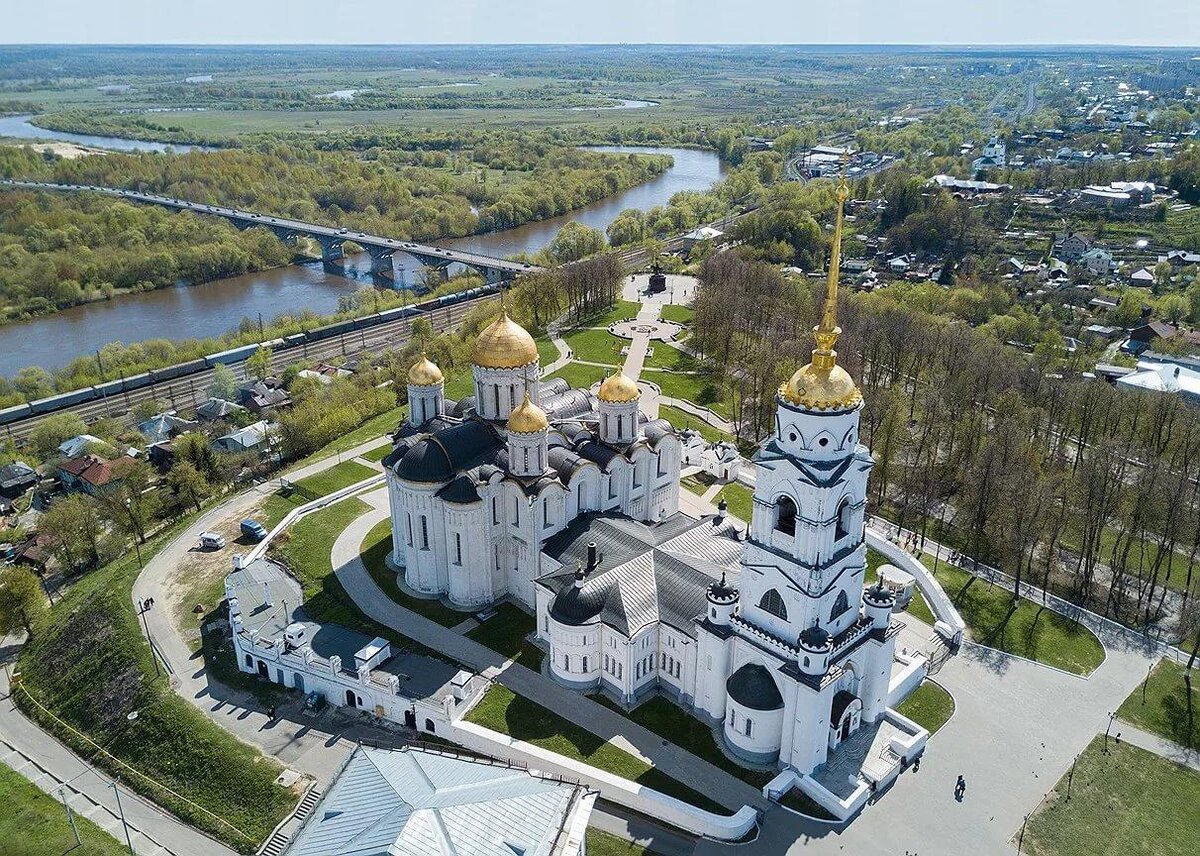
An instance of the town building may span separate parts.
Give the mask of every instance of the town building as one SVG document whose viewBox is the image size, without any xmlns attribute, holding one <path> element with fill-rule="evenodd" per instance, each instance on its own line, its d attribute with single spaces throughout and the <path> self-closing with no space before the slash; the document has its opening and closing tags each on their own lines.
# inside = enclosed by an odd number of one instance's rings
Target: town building
<svg viewBox="0 0 1200 856">
<path fill-rule="evenodd" d="M 585 851 L 585 833 L 597 792 L 583 786 L 490 760 L 473 759 L 442 748 L 408 746 L 394 750 L 358 746 L 296 834 L 284 856 L 548 856 L 581 856 Z"/>
<path fill-rule="evenodd" d="M 9 499 L 16 499 L 38 484 L 39 479 L 36 471 L 20 460 L 0 467 L 0 496 Z"/>
<path fill-rule="evenodd" d="M 98 496 L 115 488 L 136 464 L 136 460 L 125 455 L 111 460 L 102 458 L 94 454 L 85 454 L 81 457 L 65 460 L 58 465 L 58 474 L 63 486 L 69 490 L 79 490 L 93 496 Z"/>
<path fill-rule="evenodd" d="M 1172 363 L 1140 360 L 1135 371 L 1116 378 L 1116 384 L 1123 387 L 1176 394 L 1192 404 L 1200 405 L 1200 371 Z"/>
<path fill-rule="evenodd" d="M 1068 231 L 1059 235 L 1054 242 L 1052 252 L 1053 257 L 1067 263 L 1076 263 L 1093 247 L 1094 242 L 1085 236 L 1071 231 Z"/>
</svg>

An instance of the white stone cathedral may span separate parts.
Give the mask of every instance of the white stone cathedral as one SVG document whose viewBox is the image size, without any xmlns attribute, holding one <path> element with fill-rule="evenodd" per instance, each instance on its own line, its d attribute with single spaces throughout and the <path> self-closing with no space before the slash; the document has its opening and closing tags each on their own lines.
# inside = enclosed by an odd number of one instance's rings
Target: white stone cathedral
<svg viewBox="0 0 1200 856">
<path fill-rule="evenodd" d="M 474 352 L 475 396 L 446 410 L 440 371 L 425 358 L 411 368 L 408 387 L 411 417 L 387 463 L 396 563 L 408 588 L 472 609 L 509 597 L 537 616 L 537 638 L 548 650 L 545 669 L 551 679 L 585 692 L 601 690 L 627 706 L 660 692 L 718 727 L 728 753 L 752 764 L 811 773 L 863 724 L 879 722 L 891 701 L 895 637 L 902 625 L 892 619 L 894 596 L 877 584 L 865 589 L 864 511 L 872 456 L 859 441 L 860 391 L 836 359 L 836 299 L 842 214 L 839 203 L 826 302 L 811 361 L 779 388 L 775 430 L 753 458 L 756 477 L 752 518 L 747 529 L 722 513 L 701 520 L 679 512 L 680 442 L 665 420 L 648 421 L 638 410 L 638 387 L 618 372 L 603 382 L 597 395 L 538 380 L 537 349 L 531 337 L 505 314 L 482 333 Z"/>
</svg>

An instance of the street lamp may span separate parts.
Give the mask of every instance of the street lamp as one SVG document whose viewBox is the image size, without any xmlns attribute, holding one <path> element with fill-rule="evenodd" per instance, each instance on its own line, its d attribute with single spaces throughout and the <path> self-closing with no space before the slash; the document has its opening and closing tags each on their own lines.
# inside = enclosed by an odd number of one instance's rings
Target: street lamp
<svg viewBox="0 0 1200 856">
<path fill-rule="evenodd" d="M 1018 843 L 1018 848 L 1017 852 L 1019 856 L 1023 843 L 1023 838 L 1028 820 L 1030 816 L 1029 814 L 1025 814 L 1019 836 Z"/>
<path fill-rule="evenodd" d="M 130 830 L 124 814 L 119 792 L 118 785 L 119 779 L 110 783 L 109 786 L 113 791 L 116 798 L 118 812 L 125 834 L 128 848 L 131 856 L 135 856 L 135 852 L 132 843 Z"/>
<path fill-rule="evenodd" d="M 1108 754 L 1108 739 L 1112 724 L 1117 715 L 1115 711 L 1108 713 L 1108 722 L 1106 727 L 1103 753 Z"/>
</svg>

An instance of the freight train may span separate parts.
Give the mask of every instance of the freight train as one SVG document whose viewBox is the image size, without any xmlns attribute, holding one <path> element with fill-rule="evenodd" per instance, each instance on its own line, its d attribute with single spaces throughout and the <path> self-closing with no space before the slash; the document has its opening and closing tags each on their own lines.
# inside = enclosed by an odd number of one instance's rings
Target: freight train
<svg viewBox="0 0 1200 856">
<path fill-rule="evenodd" d="M 245 361 L 261 346 L 269 347 L 276 354 L 355 331 L 364 330 L 401 319 L 415 317 L 449 306 L 474 300 L 499 292 L 501 285 L 490 284 L 484 286 L 434 298 L 416 304 L 395 308 L 349 320 L 341 321 L 273 340 L 241 346 L 190 361 L 16 405 L 0 410 L 0 426 L 23 421 L 33 416 L 51 413 L 76 405 L 99 400 L 204 371 L 220 364 L 228 365 Z"/>
</svg>

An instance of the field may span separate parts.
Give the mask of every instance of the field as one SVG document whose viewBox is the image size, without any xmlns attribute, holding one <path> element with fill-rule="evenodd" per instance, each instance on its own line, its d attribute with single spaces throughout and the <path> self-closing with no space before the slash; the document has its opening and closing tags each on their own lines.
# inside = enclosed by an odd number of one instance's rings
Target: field
<svg viewBox="0 0 1200 856">
<path fill-rule="evenodd" d="M 1023 851 L 1038 856 L 1183 856 L 1200 852 L 1200 823 L 1196 822 L 1195 806 L 1200 805 L 1200 774 L 1134 746 L 1108 741 L 1108 754 L 1103 753 L 1104 739 L 1098 735 L 1081 755 L 1070 780 L 1068 801 L 1068 776 L 1064 776 L 1030 819 L 1023 839 Z"/>
<path fill-rule="evenodd" d="M 907 698 L 897 708 L 898 712 L 916 722 L 932 733 L 936 733 L 954 713 L 955 704 L 951 695 L 939 685 L 927 679 Z"/>
<path fill-rule="evenodd" d="M 704 421 L 676 407 L 669 405 L 659 405 L 659 417 L 667 419 L 678 429 L 692 428 L 698 431 L 704 439 L 710 442 L 716 442 L 733 439 L 733 435 L 726 433 Z"/>
<path fill-rule="evenodd" d="M 720 381 L 709 374 L 688 374 L 648 369 L 641 375 L 641 380 L 657 384 L 660 388 L 664 396 L 687 400 L 701 406 L 707 407 L 726 419 L 730 418 L 731 413 L 722 391 Z"/>
<path fill-rule="evenodd" d="M 68 853 L 78 856 L 118 856 L 127 852 L 125 846 L 86 818 L 77 815 L 75 820 L 81 841 L 80 847 L 76 845 L 62 804 L 41 791 L 22 776 L 8 767 L 0 763 L 0 801 L 6 808 L 0 815 L 0 839 L 5 842 L 4 856 L 64 856 Z"/>
<path fill-rule="evenodd" d="M 625 358 L 620 350 L 629 344 L 628 340 L 618 338 L 604 329 L 581 329 L 566 333 L 562 337 L 572 351 L 573 359 L 585 362 L 599 363 L 611 366 L 622 365 Z"/>
<path fill-rule="evenodd" d="M 504 603 L 498 606 L 493 616 L 465 634 L 470 638 L 498 652 L 533 671 L 539 671 L 545 653 L 526 639 L 536 628 L 535 619 L 512 604 Z"/>
<path fill-rule="evenodd" d="M 1117 711 L 1122 720 L 1194 750 L 1200 750 L 1200 679 L 1194 676 L 1190 677 L 1182 665 L 1170 659 L 1163 659 L 1154 668 L 1145 685 L 1145 696 L 1141 686 L 1134 690 Z"/>
</svg>

